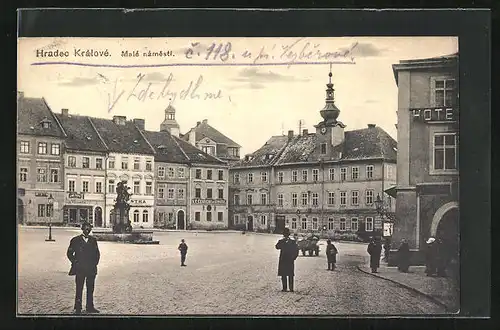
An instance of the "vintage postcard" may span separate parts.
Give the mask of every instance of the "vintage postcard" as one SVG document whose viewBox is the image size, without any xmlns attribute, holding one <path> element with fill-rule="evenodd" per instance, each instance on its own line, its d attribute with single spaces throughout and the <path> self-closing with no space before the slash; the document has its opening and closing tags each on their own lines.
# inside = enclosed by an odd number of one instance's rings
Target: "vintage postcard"
<svg viewBox="0 0 500 330">
<path fill-rule="evenodd" d="M 206 38 L 22 38 L 18 38 L 17 213 L 18 233 L 17 316 L 222 315 L 345 315 L 450 315 L 460 311 L 459 212 L 458 37 Z"/>
</svg>

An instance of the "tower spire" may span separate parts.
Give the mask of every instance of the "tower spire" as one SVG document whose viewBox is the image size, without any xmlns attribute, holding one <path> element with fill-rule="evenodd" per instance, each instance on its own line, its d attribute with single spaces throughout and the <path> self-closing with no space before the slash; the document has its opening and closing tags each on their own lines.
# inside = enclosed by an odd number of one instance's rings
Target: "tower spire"
<svg viewBox="0 0 500 330">
<path fill-rule="evenodd" d="M 337 118 L 340 112 L 340 110 L 335 106 L 334 101 L 334 91 L 332 80 L 332 63 L 330 63 L 330 70 L 328 75 L 329 77 L 328 83 L 326 85 L 327 87 L 326 92 L 325 107 L 319 112 L 323 118 L 325 123 L 337 123 Z"/>
</svg>

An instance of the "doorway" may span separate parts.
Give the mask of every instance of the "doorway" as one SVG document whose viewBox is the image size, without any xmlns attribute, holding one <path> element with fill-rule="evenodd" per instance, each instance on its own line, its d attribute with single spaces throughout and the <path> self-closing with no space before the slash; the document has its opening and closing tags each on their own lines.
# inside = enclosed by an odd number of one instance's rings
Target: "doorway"
<svg viewBox="0 0 500 330">
<path fill-rule="evenodd" d="M 179 210 L 177 214 L 177 229 L 180 230 L 184 230 L 185 228 L 185 214 L 183 210 Z"/>
<path fill-rule="evenodd" d="M 248 216 L 247 219 L 247 231 L 253 231 L 253 216 Z"/>
<path fill-rule="evenodd" d="M 100 207 L 96 207 L 94 211 L 94 226 L 97 227 L 102 227 L 103 224 L 102 219 L 102 208 Z"/>
<path fill-rule="evenodd" d="M 24 205 L 22 199 L 18 198 L 18 203 L 17 208 L 18 206 L 17 212 L 17 216 L 18 224 L 23 224 L 24 222 Z"/>
<path fill-rule="evenodd" d="M 285 227 L 285 216 L 276 216 L 276 220 L 275 233 L 278 234 L 282 234 Z"/>
</svg>

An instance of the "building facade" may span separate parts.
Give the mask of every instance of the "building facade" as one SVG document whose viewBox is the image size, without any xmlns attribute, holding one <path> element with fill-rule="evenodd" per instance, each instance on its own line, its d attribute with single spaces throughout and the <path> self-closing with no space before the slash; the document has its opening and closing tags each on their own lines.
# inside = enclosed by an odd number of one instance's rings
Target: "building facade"
<svg viewBox="0 0 500 330">
<path fill-rule="evenodd" d="M 63 223 L 63 214 L 61 210 L 65 200 L 64 181 L 64 143 L 65 136 L 63 131 L 46 102 L 43 98 L 30 98 L 24 97 L 23 93 L 18 93 L 18 113 L 17 158 L 18 183 L 17 214 L 18 224 L 46 224 L 50 222 L 58 224 Z M 53 204 L 50 203 L 50 196 L 53 200 Z"/>
<path fill-rule="evenodd" d="M 398 156 L 397 185 L 394 193 L 397 199 L 396 214 L 397 222 L 394 229 L 394 239 L 397 241 L 403 238 L 407 239 L 413 252 L 413 263 L 422 263 L 426 239 L 430 237 L 440 238 L 444 243 L 451 257 L 458 258 L 459 220 L 459 206 L 458 202 L 459 172 L 458 156 L 459 146 L 459 109 L 457 88 L 459 83 L 458 78 L 458 54 L 427 59 L 401 61 L 393 66 L 398 92 Z"/>
</svg>

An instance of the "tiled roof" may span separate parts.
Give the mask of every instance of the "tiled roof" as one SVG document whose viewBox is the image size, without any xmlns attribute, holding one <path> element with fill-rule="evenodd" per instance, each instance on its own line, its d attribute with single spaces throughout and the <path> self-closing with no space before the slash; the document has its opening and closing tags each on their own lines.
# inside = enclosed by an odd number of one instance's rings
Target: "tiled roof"
<svg viewBox="0 0 500 330">
<path fill-rule="evenodd" d="M 233 168 L 243 167 L 260 166 L 265 166 L 272 165 L 276 159 L 280 156 L 281 152 L 283 151 L 287 144 L 288 138 L 287 136 L 272 136 L 263 146 L 251 154 L 247 157 L 244 158 L 232 165 Z"/>
<path fill-rule="evenodd" d="M 91 120 L 95 127 L 107 146 L 110 152 L 137 154 L 155 154 L 152 148 L 142 135 L 137 127 L 130 121 L 126 121 L 124 125 L 115 124 L 112 120 L 92 117 Z"/>
<path fill-rule="evenodd" d="M 176 163 L 200 163 L 225 165 L 225 163 L 206 153 L 185 141 L 173 136 L 167 131 L 158 132 L 152 131 L 142 131 L 150 143 L 155 149 L 156 152 L 155 157 L 155 161 L 159 162 Z"/>
<path fill-rule="evenodd" d="M 67 136 L 65 143 L 67 149 L 74 150 L 105 152 L 108 150 L 93 127 L 88 116 L 54 114 L 55 115 L 61 124 Z"/>
<path fill-rule="evenodd" d="M 206 137 L 207 137 L 219 144 L 225 144 L 229 147 L 241 147 L 241 146 L 217 130 L 205 122 L 201 122 L 194 128 L 188 133 L 183 136 L 184 140 L 188 141 L 190 133 L 191 135 L 194 130 L 195 134 L 195 139 L 197 142 Z"/>
<path fill-rule="evenodd" d="M 372 127 L 363 129 L 348 131 L 345 132 L 345 137 L 344 142 L 334 148 L 325 156 L 319 154 L 320 145 L 316 134 L 308 134 L 304 136 L 294 136 L 283 151 L 280 157 L 275 161 L 274 165 L 281 165 L 294 163 L 307 162 L 311 163 L 318 162 L 322 159 L 323 161 L 336 160 L 334 161 L 349 160 L 360 160 L 374 158 L 381 158 L 391 161 L 396 161 L 397 149 L 397 142 L 387 133 L 382 129 L 378 127 Z"/>
<path fill-rule="evenodd" d="M 18 100 L 18 134 L 37 135 L 51 136 L 55 137 L 64 138 L 64 134 L 59 125 L 53 116 L 52 112 L 43 98 L 34 98 L 20 97 Z M 50 122 L 50 128 L 43 128 L 41 124 L 44 120 Z"/>
</svg>

